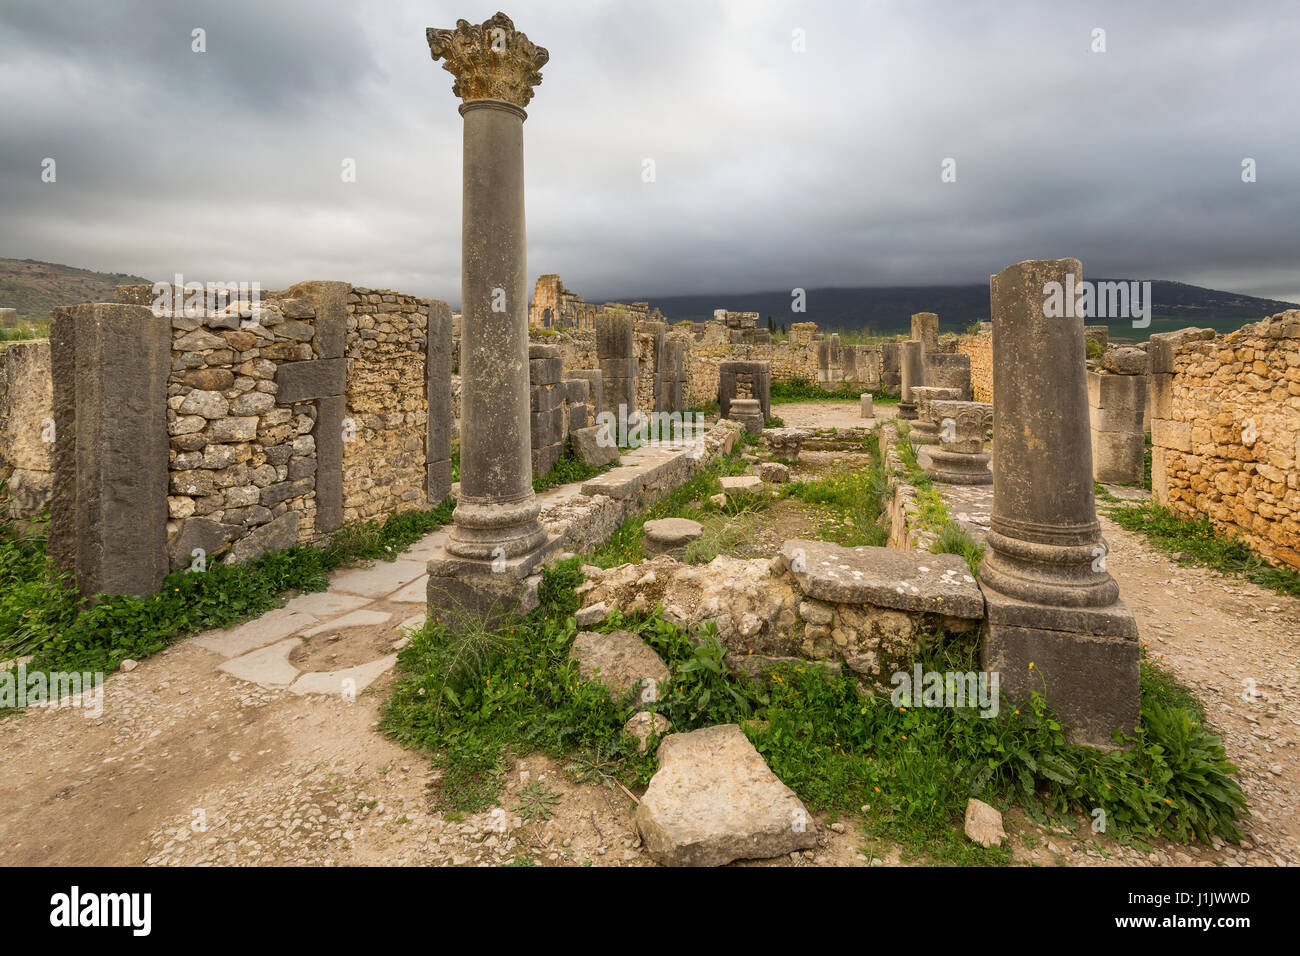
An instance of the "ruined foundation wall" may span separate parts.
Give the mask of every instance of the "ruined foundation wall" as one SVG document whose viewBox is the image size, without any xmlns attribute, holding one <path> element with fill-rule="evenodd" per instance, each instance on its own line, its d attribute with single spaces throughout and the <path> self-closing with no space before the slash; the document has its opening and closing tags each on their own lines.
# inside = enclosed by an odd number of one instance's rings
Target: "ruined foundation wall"
<svg viewBox="0 0 1300 956">
<path fill-rule="evenodd" d="M 1219 337 L 1206 330 L 1188 330 L 1151 336 L 1152 480 L 1155 499 L 1178 513 L 1193 517 L 1206 514 L 1221 531 L 1240 534 L 1250 545 L 1275 562 L 1300 568 L 1300 310 L 1292 310 Z"/>
</svg>

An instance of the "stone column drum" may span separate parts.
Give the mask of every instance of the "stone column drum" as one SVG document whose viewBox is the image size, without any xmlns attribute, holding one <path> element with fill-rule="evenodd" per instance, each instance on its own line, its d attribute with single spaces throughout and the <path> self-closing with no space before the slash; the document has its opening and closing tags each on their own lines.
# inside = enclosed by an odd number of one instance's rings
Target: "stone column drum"
<svg viewBox="0 0 1300 956">
<path fill-rule="evenodd" d="M 933 400 L 928 403 L 928 413 L 936 424 L 938 435 L 936 443 L 927 449 L 926 472 L 937 481 L 953 484 L 985 485 L 993 483 L 993 476 L 989 466 L 990 456 L 984 449 L 986 435 L 993 423 L 993 408 L 992 404 L 950 400 Z"/>
<path fill-rule="evenodd" d="M 923 343 L 919 340 L 908 340 L 902 344 L 900 359 L 901 373 L 901 387 L 898 417 L 907 420 L 915 420 L 917 416 L 915 401 L 912 395 L 912 388 L 925 385 L 924 372 L 924 352 Z"/>
<path fill-rule="evenodd" d="M 911 315 L 911 338 L 922 342 L 924 350 L 927 354 L 936 351 L 938 344 L 938 316 L 934 313 L 923 312 Z"/>
<path fill-rule="evenodd" d="M 990 278 L 994 393 L 993 503 L 987 553 L 978 572 L 987 603 L 987 629 L 980 653 L 985 670 L 1000 672 L 1001 688 L 1014 700 L 1039 690 L 1079 742 L 1110 746 L 1113 730 L 1131 734 L 1139 718 L 1137 625 L 1131 612 L 1120 599 L 1118 585 L 1105 569 L 1106 548 L 1095 511 L 1085 369 L 1083 318 L 1046 314 L 1049 283 L 1064 285 L 1070 273 L 1077 288 L 1084 278 L 1078 259 L 1021 262 Z"/>
<path fill-rule="evenodd" d="M 533 87 L 541 82 L 540 70 L 550 55 L 532 43 L 500 12 L 479 26 L 458 19 L 456 29 L 426 31 L 432 56 L 456 77 L 452 92 L 462 98 L 463 134 L 462 314 L 460 369 L 462 378 L 461 487 L 445 553 L 430 560 L 429 606 L 462 605 L 469 609 L 511 610 L 519 601 L 535 603 L 535 590 L 519 588 L 554 547 L 538 520 L 539 508 L 531 486 L 530 404 L 522 128 Z"/>
</svg>

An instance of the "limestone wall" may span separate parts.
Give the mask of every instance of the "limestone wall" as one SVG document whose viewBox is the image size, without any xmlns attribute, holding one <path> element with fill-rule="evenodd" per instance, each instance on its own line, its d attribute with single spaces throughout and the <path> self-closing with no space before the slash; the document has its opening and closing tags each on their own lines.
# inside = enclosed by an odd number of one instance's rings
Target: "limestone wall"
<svg viewBox="0 0 1300 956">
<path fill-rule="evenodd" d="M 53 405 L 50 349 L 48 340 L 12 344 L 0 352 L 0 480 L 7 482 L 7 501 L 1 505 L 9 516 L 19 518 L 36 517 L 49 502 L 53 478 Z"/>
<path fill-rule="evenodd" d="M 343 446 L 343 521 L 348 523 L 390 513 L 433 506 L 425 500 L 425 437 L 429 411 L 424 377 L 430 300 L 387 290 L 353 287 L 348 297 L 346 349 L 347 367 L 345 435 Z"/>
<path fill-rule="evenodd" d="M 188 564 L 193 546 L 212 554 L 230 543 L 237 560 L 312 539 L 316 529 L 317 401 L 321 392 L 342 393 L 344 367 L 339 359 L 325 369 L 316 364 L 321 358 L 313 305 L 304 299 L 269 300 L 242 319 L 237 307 L 196 316 L 172 314 L 172 368 L 167 387 L 167 427 L 170 440 L 168 538 L 173 568 Z M 313 382 L 307 372 L 325 372 Z"/>
<path fill-rule="evenodd" d="M 992 331 L 991 326 L 984 328 L 977 334 L 957 337 L 956 351 L 969 355 L 970 361 L 972 400 L 979 402 L 992 403 L 993 396 Z"/>
<path fill-rule="evenodd" d="M 1300 310 L 1292 310 L 1219 337 L 1206 330 L 1189 330 L 1152 336 L 1150 348 L 1153 458 L 1152 467 L 1153 491 L 1158 502 L 1188 516 L 1207 515 L 1220 530 L 1237 533 L 1269 559 L 1300 569 Z"/>
</svg>

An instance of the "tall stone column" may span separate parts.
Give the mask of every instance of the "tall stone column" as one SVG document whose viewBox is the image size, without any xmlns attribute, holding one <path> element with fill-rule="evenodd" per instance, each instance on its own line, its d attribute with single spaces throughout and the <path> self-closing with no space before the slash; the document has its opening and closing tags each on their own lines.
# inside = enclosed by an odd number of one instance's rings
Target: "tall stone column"
<svg viewBox="0 0 1300 956">
<path fill-rule="evenodd" d="M 456 79 L 452 91 L 463 100 L 459 109 L 463 119 L 462 321 L 460 371 L 462 378 L 461 487 L 445 552 L 430 561 L 429 606 L 463 605 L 476 610 L 511 609 L 529 593 L 519 587 L 554 548 L 538 519 L 539 507 L 532 490 L 523 155 L 522 129 L 527 106 L 549 54 L 515 29 L 509 17 L 499 13 L 478 26 L 459 19 L 454 30 L 427 29 L 430 51 Z"/>
<path fill-rule="evenodd" d="M 1083 279 L 1078 259 L 1020 262 L 991 278 L 994 377 L 993 508 L 980 580 L 988 608 L 988 628 L 982 648 L 983 667 L 1000 672 L 1001 687 L 1015 700 L 1040 691 L 1079 741 L 1106 746 L 1114 729 L 1131 734 L 1138 720 L 1138 644 L 1135 618 L 1119 598 L 1119 587 L 1105 568 L 1106 546 L 1095 511 L 1083 317 L 1065 317 L 1047 309 L 1049 282 L 1064 286 L 1070 273 L 1077 288 Z"/>
<path fill-rule="evenodd" d="M 917 409 L 911 388 L 925 385 L 924 368 L 924 346 L 921 340 L 909 340 L 902 343 L 900 359 L 901 372 L 900 400 L 898 418 L 914 421 L 917 417 Z"/>
</svg>

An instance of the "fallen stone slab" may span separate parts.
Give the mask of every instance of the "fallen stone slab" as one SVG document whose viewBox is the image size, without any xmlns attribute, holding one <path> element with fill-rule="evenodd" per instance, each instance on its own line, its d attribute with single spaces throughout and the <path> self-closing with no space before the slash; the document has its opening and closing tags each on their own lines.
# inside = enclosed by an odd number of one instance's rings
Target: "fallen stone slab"
<svg viewBox="0 0 1300 956">
<path fill-rule="evenodd" d="M 194 644 L 228 658 L 245 654 L 250 651 L 267 645 L 319 623 L 315 616 L 287 607 L 272 610 L 255 619 L 232 628 L 205 632 L 194 639 Z"/>
<path fill-rule="evenodd" d="M 667 736 L 658 749 L 659 768 L 636 810 L 636 825 L 649 855 L 659 864 L 671 866 L 720 866 L 735 860 L 772 858 L 816 846 L 817 826 L 795 793 L 776 777 L 738 725 L 728 724 Z"/>
<path fill-rule="evenodd" d="M 720 478 L 721 486 L 724 494 L 742 492 L 761 493 L 763 489 L 762 479 L 755 475 L 742 475 L 738 476 L 729 476 Z"/>
<path fill-rule="evenodd" d="M 758 475 L 761 481 L 773 484 L 781 484 L 790 481 L 790 471 L 788 466 L 778 462 L 764 462 L 759 466 Z"/>
<path fill-rule="evenodd" d="M 958 555 L 908 551 L 892 548 L 868 546 L 849 548 L 828 542 L 792 538 L 783 544 L 778 558 L 794 577 L 804 596 L 833 603 L 861 604 L 912 612 L 934 613 L 958 618 L 979 619 L 984 616 L 984 597 L 965 560 Z"/>
<path fill-rule="evenodd" d="M 569 656 L 578 662 L 580 673 L 585 680 L 596 680 L 609 690 L 611 701 L 621 700 L 630 690 L 641 688 L 641 699 L 647 702 L 657 700 L 659 687 L 666 684 L 670 675 L 669 669 L 655 651 L 639 637 L 629 631 L 620 630 L 605 634 L 587 631 L 578 633 Z"/>
</svg>

